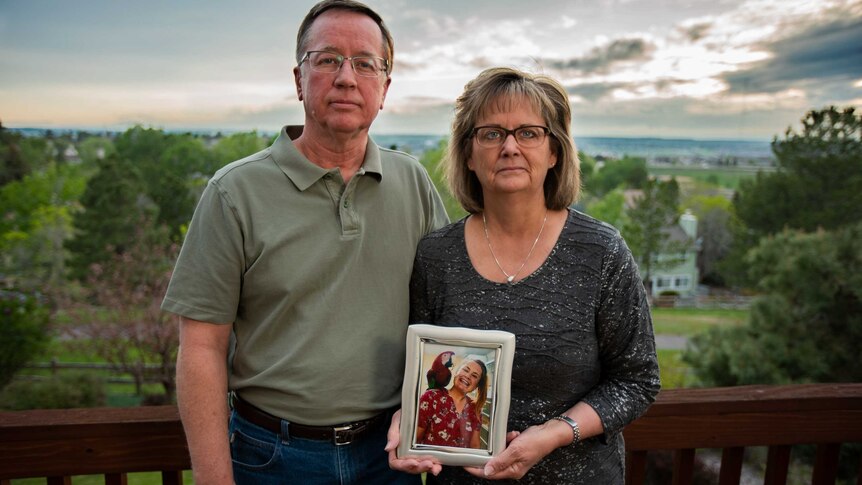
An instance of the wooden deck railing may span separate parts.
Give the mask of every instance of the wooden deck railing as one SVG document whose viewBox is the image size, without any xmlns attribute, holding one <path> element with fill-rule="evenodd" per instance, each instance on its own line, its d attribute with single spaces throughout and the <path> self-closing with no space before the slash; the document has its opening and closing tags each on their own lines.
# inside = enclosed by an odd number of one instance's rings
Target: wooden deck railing
<svg viewBox="0 0 862 485">
<path fill-rule="evenodd" d="M 672 450 L 674 455 L 673 484 L 691 484 L 697 448 L 723 449 L 719 484 L 739 484 L 745 446 L 769 446 L 764 484 L 786 484 L 791 445 L 816 444 L 817 451 L 811 484 L 835 484 L 841 443 L 862 442 L 862 384 L 813 384 L 785 386 L 751 386 L 724 388 L 667 390 L 660 393 L 656 402 L 643 417 L 630 425 L 624 432 L 627 450 L 627 483 L 643 484 L 647 463 L 646 453 L 651 450 Z M 72 475 L 103 474 L 107 484 L 124 484 L 127 472 L 160 471 L 165 484 L 182 483 L 182 471 L 190 467 L 183 431 L 175 406 L 158 407 L 45 410 L 0 413 L 0 485 L 8 485 L 10 478 L 48 477 L 48 484 L 68 484 Z M 862 485 L 862 472 L 856 483 Z"/>
<path fill-rule="evenodd" d="M 811 483 L 815 485 L 835 483 L 838 467 L 839 449 L 842 443 L 862 442 L 862 384 L 808 384 L 784 386 L 746 386 L 726 388 L 686 389 L 663 391 L 647 413 L 624 430 L 627 453 L 627 484 L 642 484 L 646 466 L 646 453 L 650 450 L 670 450 L 674 451 L 673 484 L 688 484 L 692 482 L 696 449 L 722 449 L 719 485 L 740 484 L 744 447 L 768 446 L 767 465 L 764 480 L 765 485 L 786 484 L 791 444 L 816 444 L 817 450 Z M 858 462 L 855 466 L 859 471 L 856 484 L 862 485 L 862 468 Z"/>
</svg>

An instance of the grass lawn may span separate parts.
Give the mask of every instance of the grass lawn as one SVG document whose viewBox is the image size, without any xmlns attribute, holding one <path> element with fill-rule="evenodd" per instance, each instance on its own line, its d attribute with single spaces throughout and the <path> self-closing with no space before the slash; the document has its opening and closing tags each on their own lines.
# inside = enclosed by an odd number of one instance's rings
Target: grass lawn
<svg viewBox="0 0 862 485">
<path fill-rule="evenodd" d="M 670 175 L 678 177 L 688 177 L 700 181 L 733 189 L 737 189 L 741 180 L 756 177 L 757 170 L 742 168 L 722 168 L 712 167 L 708 168 L 688 167 L 657 167 L 651 166 L 647 169 L 650 175 Z"/>
<path fill-rule="evenodd" d="M 681 361 L 682 350 L 658 350 L 657 352 L 660 370 L 660 376 L 662 389 L 684 388 L 690 385 L 692 380 L 688 366 Z"/>
<path fill-rule="evenodd" d="M 651 308 L 654 330 L 656 334 L 693 336 L 718 326 L 731 326 L 742 325 L 747 321 L 749 310 L 723 309 L 670 308 Z"/>
<path fill-rule="evenodd" d="M 100 377 L 105 380 L 106 405 L 113 407 L 127 407 L 140 405 L 143 396 L 136 395 L 136 390 L 133 383 L 107 382 L 112 378 L 131 378 L 125 374 L 118 374 L 110 370 L 86 370 L 60 369 L 59 375 L 79 374 L 84 373 Z M 34 362 L 49 362 L 55 359 L 61 363 L 107 363 L 104 359 L 83 348 L 73 345 L 68 341 L 55 338 L 49 344 L 42 356 L 36 358 Z M 27 369 L 21 372 L 22 375 L 47 377 L 51 375 L 51 369 Z M 143 394 L 159 394 L 164 391 L 160 384 L 147 383 L 142 388 Z"/>
<path fill-rule="evenodd" d="M 748 320 L 749 310 L 723 309 L 668 308 L 652 308 L 652 315 L 655 334 L 686 336 L 691 337 L 717 327 L 724 326 L 736 326 L 745 324 Z M 669 389 L 687 387 L 692 385 L 694 380 L 688 367 L 681 359 L 682 350 L 657 350 L 661 380 L 663 389 Z"/>
</svg>

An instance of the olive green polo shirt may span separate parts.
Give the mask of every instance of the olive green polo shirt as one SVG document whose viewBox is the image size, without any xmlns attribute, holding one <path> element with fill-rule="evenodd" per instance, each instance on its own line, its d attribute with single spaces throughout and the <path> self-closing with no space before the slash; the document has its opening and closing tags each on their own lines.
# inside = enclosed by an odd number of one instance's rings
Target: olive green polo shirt
<svg viewBox="0 0 862 485">
<path fill-rule="evenodd" d="M 338 169 L 327 170 L 308 161 L 291 143 L 301 132 L 302 127 L 286 127 L 271 147 L 221 168 L 209 182 L 196 209 L 161 308 L 192 319 L 221 324 L 233 324 L 236 341 L 228 386 L 259 408 L 288 420 L 311 425 L 327 425 L 367 418 L 399 403 L 404 367 L 406 329 L 409 312 L 409 282 L 417 243 L 423 235 L 449 222 L 442 203 L 426 171 L 416 159 L 399 152 L 380 148 L 369 138 L 363 167 L 345 185 Z"/>
</svg>

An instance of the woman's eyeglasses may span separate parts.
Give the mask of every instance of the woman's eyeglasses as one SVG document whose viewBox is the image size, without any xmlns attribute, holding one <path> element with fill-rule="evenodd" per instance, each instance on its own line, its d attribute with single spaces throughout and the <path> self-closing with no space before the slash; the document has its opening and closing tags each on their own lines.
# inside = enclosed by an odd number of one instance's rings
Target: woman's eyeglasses
<svg viewBox="0 0 862 485">
<path fill-rule="evenodd" d="M 482 126 L 474 128 L 473 135 L 480 146 L 488 148 L 495 148 L 501 146 L 510 135 L 514 136 L 515 141 L 522 147 L 529 148 L 540 146 L 550 131 L 548 127 L 542 126 L 522 126 L 512 130 L 494 126 Z"/>
</svg>

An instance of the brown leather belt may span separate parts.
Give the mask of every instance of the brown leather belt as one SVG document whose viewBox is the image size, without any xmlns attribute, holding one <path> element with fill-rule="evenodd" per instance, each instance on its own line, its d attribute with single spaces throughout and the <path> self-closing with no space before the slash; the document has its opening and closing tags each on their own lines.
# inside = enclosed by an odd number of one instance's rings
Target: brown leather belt
<svg viewBox="0 0 862 485">
<path fill-rule="evenodd" d="M 323 441 L 332 441 L 336 446 L 347 445 L 357 440 L 383 423 L 392 416 L 391 411 L 387 411 L 365 420 L 331 426 L 309 426 L 287 421 L 288 435 L 301 438 Z M 282 419 L 268 413 L 243 400 L 237 395 L 233 395 L 233 407 L 239 416 L 254 424 L 277 434 L 282 434 Z"/>
</svg>

